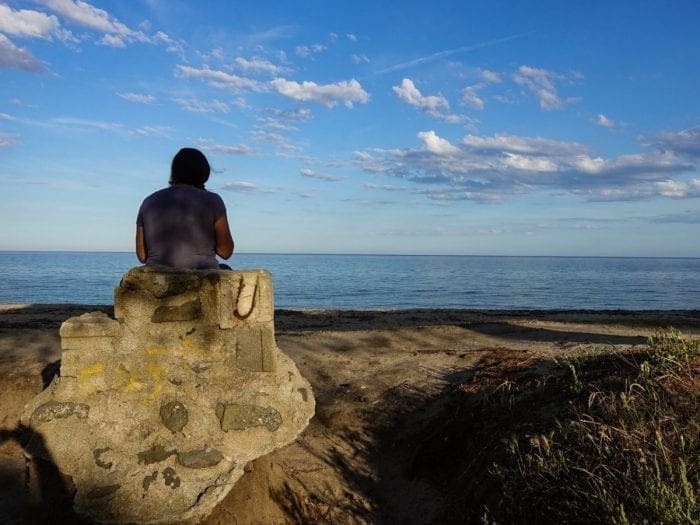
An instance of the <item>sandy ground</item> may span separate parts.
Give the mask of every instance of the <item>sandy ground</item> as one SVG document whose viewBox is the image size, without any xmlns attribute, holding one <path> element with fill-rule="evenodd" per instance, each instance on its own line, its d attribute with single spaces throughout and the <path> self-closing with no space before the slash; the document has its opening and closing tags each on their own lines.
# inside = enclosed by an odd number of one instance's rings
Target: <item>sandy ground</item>
<svg viewBox="0 0 700 525">
<path fill-rule="evenodd" d="M 527 369 L 532 375 L 544 378 L 559 373 L 551 358 L 580 350 L 611 352 L 642 344 L 656 328 L 672 326 L 700 338 L 700 311 L 645 312 L 404 310 L 400 311 L 282 311 L 276 311 L 276 335 L 278 346 L 289 355 L 312 385 L 317 401 L 317 414 L 296 442 L 250 464 L 244 477 L 204 523 L 208 524 L 289 523 L 432 523 L 450 503 L 448 493 L 427 481 L 442 474 L 416 476 L 407 466 L 419 464 L 428 469 L 431 463 L 415 457 L 417 445 L 411 442 L 412 429 L 429 427 L 440 412 L 442 394 L 459 385 L 504 382 L 513 371 Z M 78 523 L 70 511 L 70 481 L 51 472 L 38 487 L 25 465 L 22 444 L 26 437 L 17 424 L 23 405 L 45 386 L 57 369 L 60 356 L 59 325 L 67 318 L 97 309 L 111 313 L 111 307 L 68 305 L 0 305 L 0 521 L 7 523 Z"/>
</svg>

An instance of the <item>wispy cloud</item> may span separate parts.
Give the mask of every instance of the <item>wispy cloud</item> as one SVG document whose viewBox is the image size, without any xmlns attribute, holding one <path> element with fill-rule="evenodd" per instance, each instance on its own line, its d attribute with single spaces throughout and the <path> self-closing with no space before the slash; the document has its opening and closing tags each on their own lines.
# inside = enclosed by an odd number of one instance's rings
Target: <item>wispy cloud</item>
<svg viewBox="0 0 700 525">
<path fill-rule="evenodd" d="M 221 144 L 209 139 L 199 138 L 197 141 L 197 145 L 201 148 L 216 154 L 229 155 L 251 155 L 255 153 L 255 150 L 249 146 L 242 144 Z"/>
<path fill-rule="evenodd" d="M 300 147 L 290 143 L 286 137 L 278 133 L 260 130 L 256 130 L 251 133 L 251 135 L 256 142 L 274 144 L 284 150 L 296 152 L 301 151 Z"/>
<path fill-rule="evenodd" d="M 605 115 L 601 113 L 596 116 L 594 121 L 597 125 L 603 127 L 611 129 L 616 127 L 617 123 L 613 120 Z"/>
<path fill-rule="evenodd" d="M 303 58 L 307 58 L 320 53 L 327 50 L 329 48 L 325 45 L 321 44 L 314 44 L 309 46 L 303 45 L 295 47 L 295 54 Z"/>
<path fill-rule="evenodd" d="M 481 82 L 468 86 L 462 90 L 462 101 L 474 109 L 482 110 L 485 106 L 485 102 L 479 93 L 483 89 L 490 84 L 500 83 L 502 80 L 498 73 L 485 69 L 480 71 L 479 75 L 481 79 Z"/>
<path fill-rule="evenodd" d="M 683 212 L 656 216 L 649 219 L 649 221 L 653 223 L 666 224 L 700 224 L 700 212 L 696 210 L 686 210 Z"/>
<path fill-rule="evenodd" d="M 130 131 L 129 134 L 133 136 L 146 137 L 144 136 L 163 138 L 170 138 L 172 130 L 172 128 L 165 126 L 143 126 Z"/>
<path fill-rule="evenodd" d="M 253 183 L 245 181 L 235 181 L 224 184 L 221 188 L 222 190 L 240 193 L 255 194 L 268 194 L 275 193 L 275 190 L 268 188 L 264 188 L 257 185 Z"/>
<path fill-rule="evenodd" d="M 329 182 L 336 182 L 344 180 L 344 177 L 331 175 L 314 171 L 314 170 L 307 168 L 300 169 L 300 175 L 305 177 L 312 178 Z"/>
<path fill-rule="evenodd" d="M 209 101 L 205 101 L 194 99 L 174 98 L 173 101 L 184 110 L 192 112 L 209 114 L 212 113 L 228 113 L 230 110 L 229 106 L 225 103 L 216 99 L 213 99 Z"/>
<path fill-rule="evenodd" d="M 399 63 L 377 71 L 374 73 L 379 75 L 387 73 L 401 70 L 421 65 L 443 59 L 454 55 L 473 51 L 484 48 L 498 45 L 518 39 L 531 34 L 528 32 L 497 39 L 490 40 L 475 44 L 441 51 L 405 62 Z"/>
<path fill-rule="evenodd" d="M 692 128 L 677 132 L 663 131 L 655 136 L 649 137 L 640 137 L 641 142 L 649 147 L 678 154 L 693 160 L 700 160 L 700 125 Z"/>
<path fill-rule="evenodd" d="M 8 133 L 0 131 L 0 148 L 6 148 L 10 147 L 19 143 L 19 137 L 15 134 Z"/>
<path fill-rule="evenodd" d="M 310 120 L 312 117 L 312 112 L 307 108 L 302 108 L 290 110 L 281 110 L 276 108 L 272 108 L 268 110 L 274 117 L 282 120 L 289 121 L 301 122 Z"/>
<path fill-rule="evenodd" d="M 565 76 L 545 69 L 522 65 L 514 75 L 514 79 L 516 83 L 525 87 L 537 98 L 540 106 L 543 110 L 548 111 L 560 109 L 578 99 L 572 98 L 562 99 L 559 95 L 555 85 L 556 81 L 567 78 Z"/>
<path fill-rule="evenodd" d="M 352 54 L 351 57 L 352 62 L 356 64 L 366 63 L 370 63 L 370 59 L 364 54 Z"/>
<path fill-rule="evenodd" d="M 234 61 L 235 67 L 248 73 L 262 73 L 270 75 L 277 75 L 284 72 L 289 71 L 289 67 L 279 66 L 274 64 L 266 60 L 258 58 L 254 58 L 249 60 L 242 57 L 237 57 Z"/>
<path fill-rule="evenodd" d="M 117 95 L 122 98 L 131 102 L 139 103 L 144 104 L 149 104 L 153 103 L 156 99 L 156 97 L 152 95 L 136 93 L 132 92 L 123 92 L 125 93 L 118 92 Z"/>
<path fill-rule="evenodd" d="M 192 78 L 202 80 L 215 87 L 222 89 L 227 89 L 235 92 L 246 91 L 266 91 L 265 84 L 256 80 L 231 74 L 224 71 L 212 69 L 206 66 L 202 68 L 196 68 L 184 65 L 177 65 L 175 69 L 175 76 L 182 78 Z"/>
<path fill-rule="evenodd" d="M 331 108 L 338 104 L 342 104 L 351 109 L 355 103 L 366 104 L 369 100 L 369 94 L 365 91 L 357 80 L 353 79 L 332 84 L 320 85 L 312 81 L 304 81 L 300 83 L 282 78 L 277 78 L 270 82 L 271 86 L 280 94 L 293 100 L 302 101 L 312 101 L 320 104 L 326 107 Z"/>
<path fill-rule="evenodd" d="M 33 73 L 44 73 L 48 69 L 30 53 L 27 49 L 18 47 L 4 35 L 0 33 L 0 68 L 15 69 Z"/>
</svg>

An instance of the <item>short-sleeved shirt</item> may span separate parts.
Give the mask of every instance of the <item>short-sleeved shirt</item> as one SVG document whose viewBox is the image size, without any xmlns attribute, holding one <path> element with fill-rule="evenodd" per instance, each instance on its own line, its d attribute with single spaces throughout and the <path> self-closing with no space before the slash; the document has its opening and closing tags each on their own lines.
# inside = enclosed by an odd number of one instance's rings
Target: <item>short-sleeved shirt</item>
<svg viewBox="0 0 700 525">
<path fill-rule="evenodd" d="M 214 227 L 215 221 L 226 214 L 225 205 L 220 196 L 215 193 L 187 185 L 174 185 L 149 195 L 142 203 L 137 216 L 137 225 L 143 227 L 147 256 L 146 265 L 163 265 L 180 268 L 201 269 L 219 268 L 215 255 L 216 239 Z"/>
</svg>

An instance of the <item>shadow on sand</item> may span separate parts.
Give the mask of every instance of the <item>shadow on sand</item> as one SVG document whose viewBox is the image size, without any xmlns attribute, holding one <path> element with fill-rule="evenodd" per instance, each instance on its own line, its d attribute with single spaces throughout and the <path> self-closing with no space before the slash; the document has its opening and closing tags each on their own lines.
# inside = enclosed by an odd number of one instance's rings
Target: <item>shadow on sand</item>
<svg viewBox="0 0 700 525">
<path fill-rule="evenodd" d="M 23 451 L 25 465 L 23 482 L 17 479 L 16 472 L 0 472 L 0 478 L 8 483 L 3 495 L 10 501 L 5 501 L 3 523 L 50 524 L 85 524 L 72 510 L 72 506 L 75 489 L 70 478 L 61 474 L 47 449 L 42 435 L 21 424 L 10 430 L 4 429 L 0 430 L 0 444 L 10 441 L 20 446 Z"/>
</svg>

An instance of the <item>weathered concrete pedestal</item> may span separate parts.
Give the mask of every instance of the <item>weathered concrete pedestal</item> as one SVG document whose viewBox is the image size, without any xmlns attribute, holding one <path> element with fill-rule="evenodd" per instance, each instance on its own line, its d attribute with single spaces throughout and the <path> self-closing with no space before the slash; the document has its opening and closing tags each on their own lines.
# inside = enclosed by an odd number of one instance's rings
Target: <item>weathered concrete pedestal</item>
<svg viewBox="0 0 700 525">
<path fill-rule="evenodd" d="M 270 275 L 265 271 L 199 271 L 143 267 L 130 269 L 115 292 L 115 320 L 98 311 L 69 319 L 61 327 L 62 356 L 60 377 L 24 408 L 23 423 L 40 435 L 52 461 L 74 480 L 77 490 L 74 506 L 78 513 L 101 523 L 196 523 L 218 504 L 242 475 L 245 463 L 293 441 L 313 417 L 315 404 L 311 389 L 292 361 L 277 348 L 274 337 L 274 309 Z"/>
</svg>

